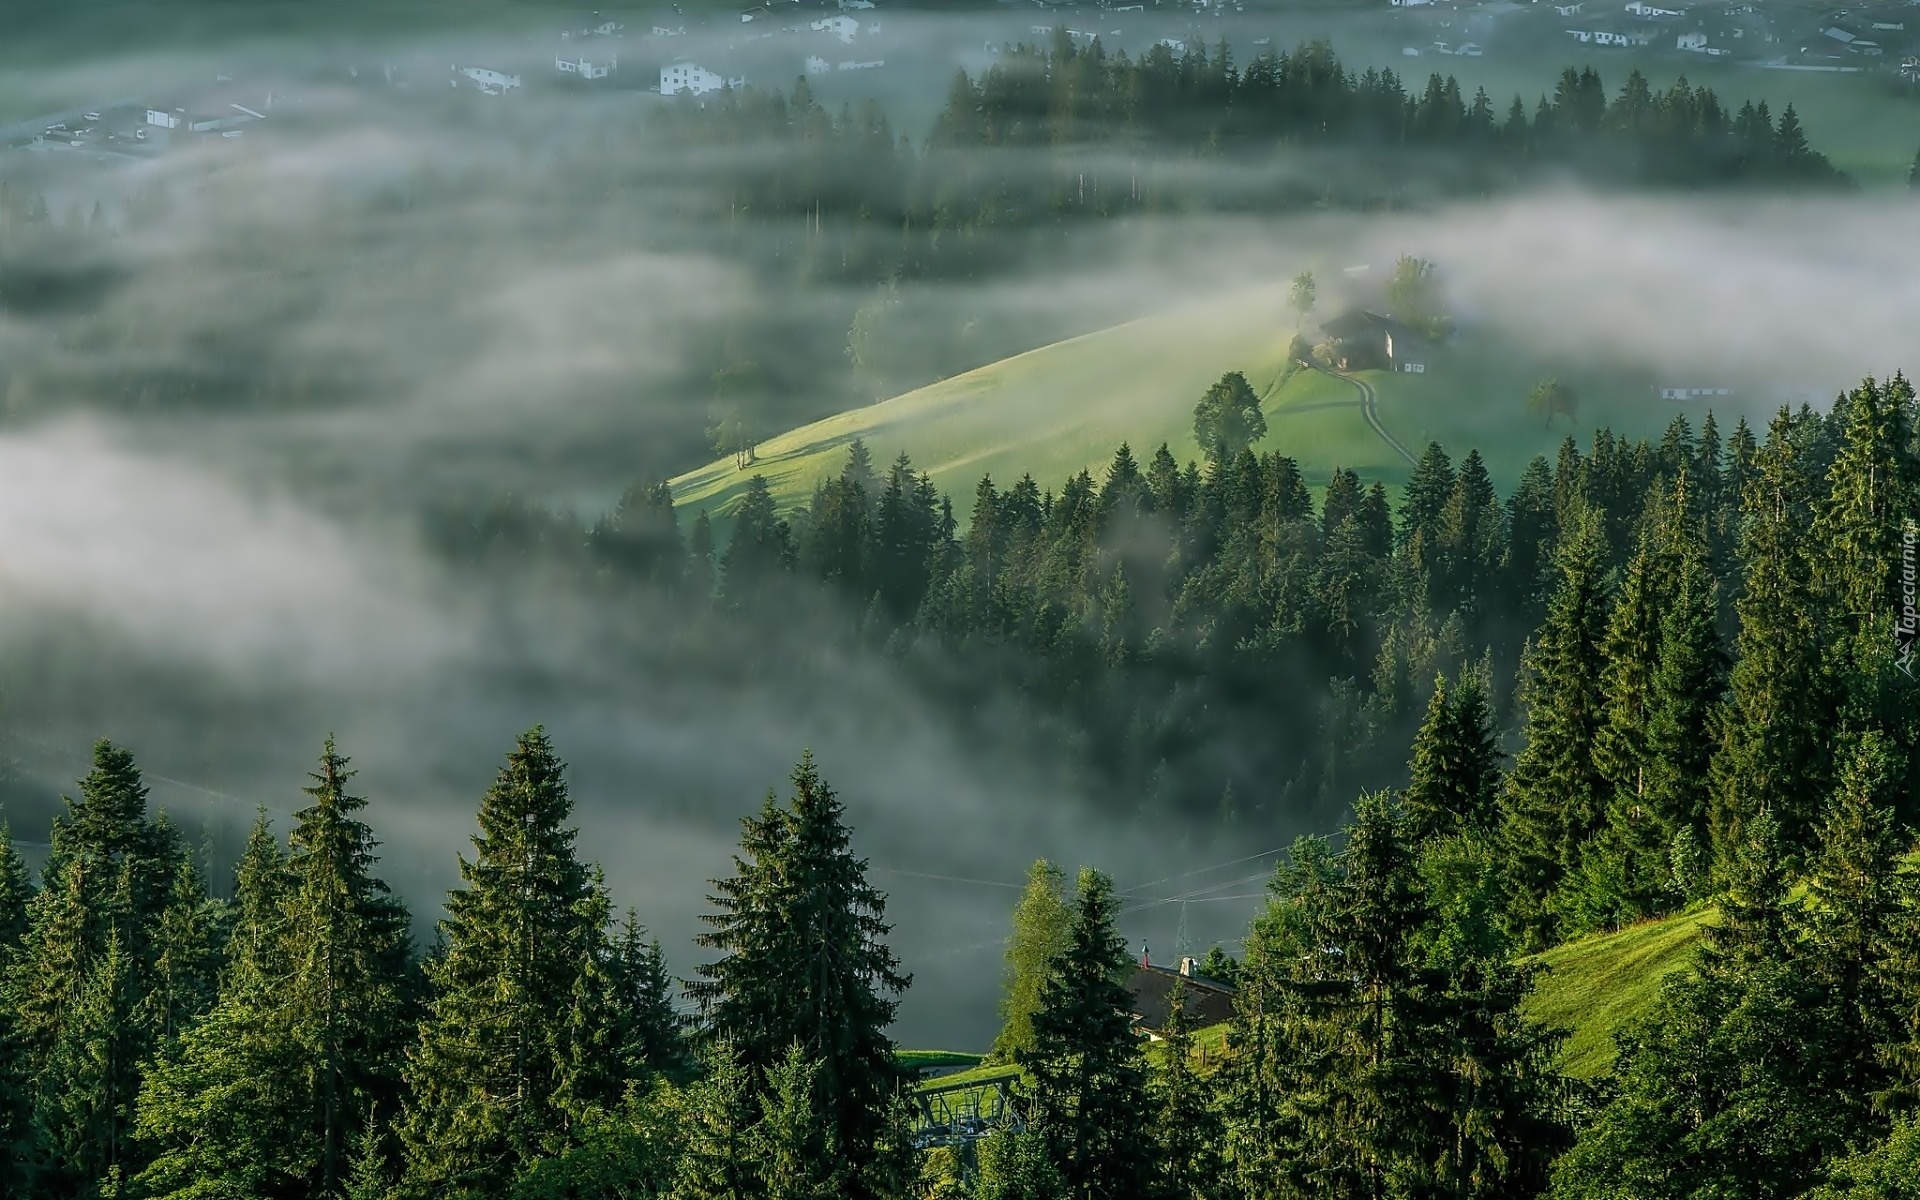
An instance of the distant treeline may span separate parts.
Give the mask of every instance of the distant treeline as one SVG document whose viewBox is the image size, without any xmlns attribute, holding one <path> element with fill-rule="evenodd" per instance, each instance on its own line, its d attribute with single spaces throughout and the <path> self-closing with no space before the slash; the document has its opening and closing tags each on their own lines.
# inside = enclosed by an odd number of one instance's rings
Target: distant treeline
<svg viewBox="0 0 1920 1200">
<path fill-rule="evenodd" d="M 1413 91 L 1391 70 L 1350 71 L 1323 42 L 1281 54 L 1268 49 L 1241 69 L 1227 44 L 1175 53 L 1161 44 L 1137 60 L 1074 45 L 1061 30 L 1050 48 L 1013 47 L 978 81 L 960 73 L 923 149 L 898 136 L 877 103 L 829 115 L 802 79 L 789 95 L 752 88 L 672 105 L 658 120 L 662 135 L 688 148 L 747 150 L 710 179 L 728 213 L 807 217 L 808 239 L 795 253 L 828 275 L 867 278 L 966 275 L 1022 250 L 1000 237 L 1074 218 L 1179 211 L 1287 212 L 1331 204 L 1361 208 L 1402 206 L 1450 196 L 1479 195 L 1554 171 L 1613 187 L 1843 186 L 1847 180 L 1809 145 L 1791 104 L 1776 120 L 1763 100 L 1732 107 L 1682 79 L 1660 93 L 1636 70 L 1611 100 L 1597 72 L 1570 69 L 1532 108 L 1518 95 L 1503 107 L 1482 91 L 1465 97 L 1456 79 L 1435 74 Z"/>
</svg>

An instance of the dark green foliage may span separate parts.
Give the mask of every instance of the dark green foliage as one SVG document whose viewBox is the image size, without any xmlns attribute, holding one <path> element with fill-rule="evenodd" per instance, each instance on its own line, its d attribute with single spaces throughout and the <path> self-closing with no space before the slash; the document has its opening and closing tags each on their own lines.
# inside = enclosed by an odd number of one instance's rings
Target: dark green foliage
<svg viewBox="0 0 1920 1200">
<path fill-rule="evenodd" d="M 745 819 L 733 877 L 715 881 L 714 911 L 699 942 L 723 956 L 699 968 L 702 978 L 688 985 L 714 1035 L 730 1043 L 756 1085 L 783 1062 L 795 1044 L 818 1069 L 818 1101 L 830 1137 L 845 1158 L 847 1195 L 863 1197 L 890 1101 L 902 1078 L 886 1030 L 908 981 L 885 942 L 884 897 L 867 882 L 865 861 L 853 854 L 840 800 L 817 770 L 809 753 L 794 770 L 792 801 L 780 807 L 770 793 L 759 814 Z"/>
<path fill-rule="evenodd" d="M 769 1200 L 835 1200 L 846 1193 L 841 1149 L 834 1140 L 832 1124 L 821 1109 L 818 1083 L 821 1067 L 795 1043 L 783 1060 L 767 1074 L 762 1114 L 753 1137 L 752 1154 L 758 1165 L 759 1195 Z"/>
<path fill-rule="evenodd" d="M 732 1044 L 722 1038 L 709 1043 L 703 1056 L 704 1077 L 691 1090 L 683 1125 L 684 1146 L 678 1163 L 672 1194 L 675 1200 L 749 1200 L 760 1195 L 754 1141 L 758 1113 L 754 1108 L 752 1074 Z"/>
<path fill-rule="evenodd" d="M 104 741 L 95 746 L 92 771 L 81 781 L 81 798 L 56 819 L 42 887 L 29 904 L 29 931 L 8 972 L 14 1033 L 31 1081 L 37 1135 L 38 1185 L 57 1195 L 112 1178 L 109 1191 L 117 1191 L 141 1164 L 133 1135 L 134 1101 L 140 1089 L 144 1063 L 162 1039 L 167 1024 L 184 1022 L 192 1005 L 204 1002 L 212 962 L 205 926 L 204 892 L 196 891 L 179 838 L 163 820 L 148 820 L 146 788 L 131 753 Z"/>
<path fill-rule="evenodd" d="M 432 995 L 404 1071 L 411 1096 L 400 1130 L 407 1151 L 406 1195 L 442 1196 L 463 1191 L 497 1195 L 530 1160 L 570 1144 L 570 1127 L 584 1105 L 613 1098 L 612 1063 L 583 1052 L 604 1030 L 608 1011 L 576 1013 L 576 998 L 593 984 L 607 924 L 606 902 L 575 852 L 564 770 L 544 732 L 537 728 L 522 735 L 481 803 L 474 858 L 459 861 L 463 886 L 449 893 L 440 930 L 444 948 L 426 964 Z"/>
<path fill-rule="evenodd" d="M 284 860 L 272 843 L 263 818 L 256 823 L 237 873 L 232 959 L 212 1012 L 162 1055 L 139 1098 L 138 1133 L 154 1159 L 138 1180 L 154 1196 L 190 1195 L 196 1186 L 229 1188 L 260 1197 L 329 1195 L 346 1186 L 356 1147 L 368 1138 L 367 1113 L 398 1104 L 401 1058 L 414 1030 L 410 996 L 408 914 L 373 874 L 375 841 L 359 814 L 366 802 L 346 789 L 352 774 L 329 738 L 306 793 L 313 803 L 298 812 Z"/>
<path fill-rule="evenodd" d="M 1164 1056 L 1150 1088 L 1156 1119 L 1156 1148 L 1162 1178 L 1160 1193 L 1170 1200 L 1204 1200 L 1221 1192 L 1223 1160 L 1223 1129 L 1209 1079 L 1196 1075 L 1193 1059 L 1193 1021 L 1187 1010 L 1187 984 L 1177 980 L 1171 993 L 1159 1052 Z"/>
<path fill-rule="evenodd" d="M 1545 620 L 1527 656 L 1523 698 L 1527 706 L 1526 743 L 1507 778 L 1502 800 L 1502 844 L 1508 856 L 1514 906 L 1508 917 L 1529 945 L 1542 946 L 1553 925 L 1546 901 L 1602 823 L 1607 786 L 1593 760 L 1593 746 L 1604 719 L 1601 646 L 1609 600 L 1604 571 L 1605 544 L 1598 515 L 1583 508 L 1576 513 L 1555 557 L 1559 578 Z"/>
<path fill-rule="evenodd" d="M 1221 463 L 1262 439 L 1267 431 L 1267 424 L 1257 396 L 1242 373 L 1236 371 L 1228 373 L 1208 389 L 1194 409 L 1194 430 L 1196 438 L 1211 463 Z"/>
<path fill-rule="evenodd" d="M 22 949 L 29 924 L 29 906 L 34 890 L 30 869 L 15 847 L 10 827 L 0 821 L 0 972 L 5 972 L 10 957 Z"/>
<path fill-rule="evenodd" d="M 1413 744 L 1409 766 L 1410 781 L 1402 799 L 1409 819 L 1409 835 L 1417 841 L 1464 832 L 1488 832 L 1496 821 L 1501 755 L 1480 674 L 1463 670 L 1451 692 L 1444 679 L 1437 679 L 1427 711 Z"/>
<path fill-rule="evenodd" d="M 1535 1191 L 1563 1137 L 1559 1084 L 1550 1064 L 1557 1037 L 1520 1017 L 1518 1005 L 1530 986 L 1527 972 L 1510 966 L 1487 907 L 1492 862 L 1463 839 L 1439 842 L 1416 864 L 1401 814 L 1386 796 L 1363 796 L 1337 859 L 1319 842 L 1303 841 L 1276 873 L 1269 904 L 1249 939 L 1229 1060 L 1229 1139 L 1241 1188 L 1251 1197 L 1448 1195 L 1503 1196 Z"/>
<path fill-rule="evenodd" d="M 1066 1183 L 1050 1154 L 1045 1136 L 1037 1131 L 1016 1132 L 1001 1130 L 984 1139 L 979 1146 L 979 1176 L 974 1193 L 975 1200 L 1064 1200 L 1069 1195 Z"/>
<path fill-rule="evenodd" d="M 609 999 L 616 1024 L 614 1039 L 622 1078 L 638 1080 L 657 1073 L 671 1079 L 684 1079 L 692 1067 L 685 1023 L 673 1006 L 673 986 L 658 939 L 648 940 L 635 912 L 630 908 L 619 931 L 609 965 L 610 983 Z"/>
<path fill-rule="evenodd" d="M 1152 1194 L 1156 1174 L 1146 1066 L 1130 1022 L 1131 997 L 1123 981 L 1131 960 L 1113 922 L 1118 905 L 1109 879 L 1098 871 L 1083 870 L 1078 878 L 1071 936 L 1043 990 L 1041 1008 L 1033 1017 L 1034 1045 L 1018 1060 L 1031 1074 L 1032 1120 L 1063 1183 L 1063 1195 L 1079 1200 L 1123 1200 Z"/>
<path fill-rule="evenodd" d="M 1740 620 L 1724 741 L 1714 761 L 1713 836 L 1719 857 L 1742 840 L 1742 828 L 1760 812 L 1772 813 L 1789 856 L 1807 849 L 1820 798 L 1826 794 L 1836 705 L 1828 655 L 1828 616 L 1819 596 L 1806 533 L 1814 516 L 1816 482 L 1797 443 L 1802 424 L 1783 409 L 1773 422 L 1742 497 L 1743 523 L 1739 551 L 1743 567 L 1742 591 L 1735 605 Z"/>
</svg>

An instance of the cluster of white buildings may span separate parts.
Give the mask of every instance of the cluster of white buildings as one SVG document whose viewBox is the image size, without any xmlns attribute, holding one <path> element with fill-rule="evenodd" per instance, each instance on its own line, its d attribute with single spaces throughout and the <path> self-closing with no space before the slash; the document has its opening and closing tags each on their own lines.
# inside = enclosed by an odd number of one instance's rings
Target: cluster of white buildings
<svg viewBox="0 0 1920 1200">
<path fill-rule="evenodd" d="M 744 77 L 727 78 L 684 59 L 661 69 L 659 91 L 664 96 L 686 94 L 697 96 L 704 95 L 730 87 L 736 89 L 744 86 Z"/>
</svg>

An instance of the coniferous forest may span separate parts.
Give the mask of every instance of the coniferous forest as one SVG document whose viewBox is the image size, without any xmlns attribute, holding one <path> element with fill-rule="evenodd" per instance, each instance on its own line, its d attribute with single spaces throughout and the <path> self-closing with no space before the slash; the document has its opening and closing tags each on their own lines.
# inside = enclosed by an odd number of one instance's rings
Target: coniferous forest
<svg viewBox="0 0 1920 1200">
<path fill-rule="evenodd" d="M 1118 899 L 1107 875 L 1037 867 L 1008 944 L 1007 1024 L 994 1056 L 1019 1067 L 1022 1123 L 963 1151 L 922 1146 L 888 1026 L 911 982 L 890 945 L 887 912 L 823 765 L 802 754 L 789 785 L 742 822 L 732 870 L 712 883 L 698 958 L 670 965 L 639 913 L 615 914 L 599 869 L 577 846 L 562 752 L 536 727 L 507 749 L 428 940 L 382 881 L 379 837 L 345 751 L 325 740 L 290 828 L 262 819 L 220 880 L 149 798 L 133 756 L 104 740 L 54 826 L 42 871 L 0 846 L 0 1127 L 9 1197 L 914 1197 L 1049 1198 L 1902 1197 L 1920 1187 L 1920 891 L 1913 876 L 1920 713 L 1904 626 L 1920 460 L 1914 389 L 1899 376 L 1726 436 L 1678 417 L 1658 446 L 1597 435 L 1497 497 L 1477 454 L 1430 448 L 1399 498 L 1339 474 L 1316 505 L 1292 460 L 1217 436 L 1203 464 L 1118 450 L 1103 477 L 979 486 L 967 525 L 906 460 L 879 472 L 859 445 L 803 512 L 780 514 L 757 486 L 720 546 L 704 514 L 683 538 L 664 488 L 636 488 L 615 516 L 586 530 L 510 507 L 444 535 L 450 555 L 576 573 L 587 587 L 668 586 L 705 619 L 748 632 L 812 578 L 846 598 L 819 616 L 839 637 L 880 641 L 963 714 L 985 687 L 1019 691 L 1110 778 L 1112 804 L 1204 812 L 1227 828 L 1277 825 L 1283 806 L 1316 797 L 1330 834 L 1300 838 L 1276 868 L 1240 956 L 1208 959 L 1238 986 L 1223 1044 L 1201 1057 L 1179 988 L 1163 1040 L 1148 1047 L 1130 1025 Z M 1561 1073 L 1561 1037 L 1522 1009 L 1541 967 L 1527 955 L 1561 939 L 1691 907 L 1711 913 L 1706 940 L 1595 1080 Z"/>
</svg>

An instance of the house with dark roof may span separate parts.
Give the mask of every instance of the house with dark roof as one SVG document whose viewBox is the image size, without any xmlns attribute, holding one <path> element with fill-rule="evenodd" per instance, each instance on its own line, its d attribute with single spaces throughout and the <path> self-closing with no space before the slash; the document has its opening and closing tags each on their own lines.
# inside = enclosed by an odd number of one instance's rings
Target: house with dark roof
<svg viewBox="0 0 1920 1200">
<path fill-rule="evenodd" d="M 1145 951 L 1127 984 L 1133 997 L 1131 1013 L 1134 1029 L 1151 1040 L 1159 1040 L 1167 1024 L 1172 994 L 1177 985 L 1185 988 L 1185 1009 L 1189 1023 L 1196 1028 L 1219 1024 L 1232 1018 L 1234 988 L 1225 982 L 1199 974 L 1195 958 L 1182 956 L 1177 967 L 1153 965 Z"/>
<path fill-rule="evenodd" d="M 1430 344 L 1416 330 L 1392 318 L 1363 309 L 1351 309 L 1325 322 L 1320 330 L 1328 359 L 1340 370 L 1380 369 L 1413 373 L 1425 373 Z"/>
</svg>

